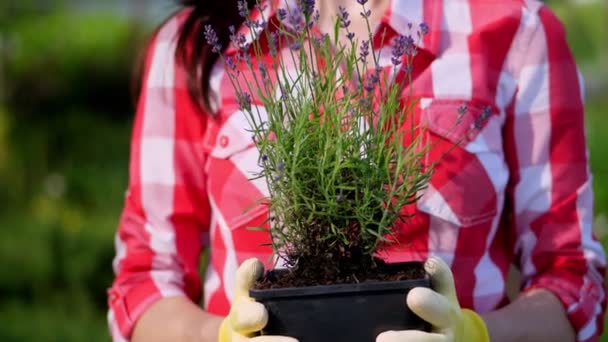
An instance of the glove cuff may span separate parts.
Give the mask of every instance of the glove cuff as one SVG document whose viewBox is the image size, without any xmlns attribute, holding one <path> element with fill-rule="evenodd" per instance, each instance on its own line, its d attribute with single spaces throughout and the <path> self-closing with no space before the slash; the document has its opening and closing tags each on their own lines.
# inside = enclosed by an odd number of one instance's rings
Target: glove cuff
<svg viewBox="0 0 608 342">
<path fill-rule="evenodd" d="M 231 330 L 229 324 L 229 318 L 227 317 L 223 319 L 219 329 L 218 338 L 218 342 L 231 342 Z"/>
<path fill-rule="evenodd" d="M 487 327 L 484 321 L 478 314 L 471 310 L 467 309 L 462 309 L 463 321 L 463 330 L 465 336 L 467 336 L 466 341 L 469 342 L 490 342 L 489 333 Z"/>
</svg>

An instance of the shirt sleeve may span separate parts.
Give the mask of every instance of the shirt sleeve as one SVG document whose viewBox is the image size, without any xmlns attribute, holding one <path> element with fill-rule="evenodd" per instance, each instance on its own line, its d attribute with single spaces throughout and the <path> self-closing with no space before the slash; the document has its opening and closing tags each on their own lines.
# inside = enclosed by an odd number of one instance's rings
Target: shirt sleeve
<svg viewBox="0 0 608 342">
<path fill-rule="evenodd" d="M 135 322 L 158 299 L 174 296 L 186 296 L 197 303 L 203 295 L 199 271 L 200 254 L 208 231 L 209 221 L 209 210 L 203 170 L 206 158 L 201 149 L 206 115 L 200 112 L 190 99 L 186 88 L 185 73 L 175 62 L 176 36 L 178 21 L 174 18 L 163 25 L 148 47 L 141 90 L 134 123 L 130 151 L 129 182 L 123 210 L 115 237 L 116 255 L 113 264 L 115 278 L 108 292 L 109 313 L 108 322 L 113 341 L 126 341 L 130 339 Z"/>
<path fill-rule="evenodd" d="M 548 8 L 542 7 L 535 13 L 526 12 L 520 28 L 520 40 L 513 45 L 511 53 L 516 87 L 516 95 L 507 114 L 505 133 L 505 148 L 512 175 L 509 197 L 512 201 L 515 252 L 520 261 L 524 292 L 539 288 L 551 291 L 560 300 L 577 335 L 577 341 L 596 341 L 601 334 L 606 306 L 605 285 L 605 252 L 593 234 L 593 195 L 584 124 L 584 100 L 582 80 L 566 40 L 562 24 Z"/>
</svg>

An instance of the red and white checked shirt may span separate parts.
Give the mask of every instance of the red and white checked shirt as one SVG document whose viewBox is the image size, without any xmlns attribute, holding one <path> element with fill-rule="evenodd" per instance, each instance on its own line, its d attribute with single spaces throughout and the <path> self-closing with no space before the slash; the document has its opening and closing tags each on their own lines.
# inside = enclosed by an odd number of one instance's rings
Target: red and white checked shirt
<svg viewBox="0 0 608 342">
<path fill-rule="evenodd" d="M 383 51 L 382 66 L 390 66 L 390 37 L 408 33 L 408 24 L 428 23 L 429 33 L 424 37 L 414 67 L 414 94 L 422 99 L 416 113 L 429 129 L 428 138 L 440 142 L 432 153 L 436 157 L 455 142 L 464 141 L 439 164 L 428 189 L 416 207 L 417 216 L 399 231 L 407 247 L 393 248 L 384 255 L 390 260 L 423 260 L 431 254 L 442 256 L 453 269 L 460 304 L 482 313 L 508 304 L 505 283 L 510 263 L 522 269 L 522 289 L 547 288 L 561 300 L 580 341 L 596 341 L 602 331 L 605 308 L 605 254 L 592 232 L 593 198 L 585 137 L 582 81 L 565 39 L 564 29 L 552 12 L 537 1 L 393 0 L 376 31 L 388 33 L 383 47 L 377 35 L 374 49 Z M 131 146 L 130 181 L 124 209 L 116 236 L 115 280 L 109 292 L 109 324 L 114 341 L 129 341 L 134 323 L 157 299 L 172 296 L 186 296 L 197 303 L 203 298 L 204 309 L 216 314 L 227 315 L 233 291 L 235 269 L 250 256 L 269 261 L 270 249 L 259 245 L 268 241 L 267 234 L 246 228 L 260 223 L 267 214 L 263 206 L 246 211 L 253 201 L 267 194 L 266 183 L 247 180 L 256 169 L 258 154 L 223 67 L 218 63 L 211 76 L 211 89 L 217 104 L 219 121 L 200 111 L 187 95 L 185 70 L 175 62 L 176 34 L 187 13 L 185 9 L 162 26 L 150 46 L 145 65 L 144 85 L 136 115 Z M 473 134 L 466 133 L 487 105 L 494 110 L 484 126 Z M 447 134 L 457 116 L 457 106 L 468 101 L 469 110 L 458 129 Z M 210 250 L 210 261 L 202 281 L 199 272 L 199 258 L 204 248 Z M 276 14 L 269 6 L 266 19 Z"/>
</svg>

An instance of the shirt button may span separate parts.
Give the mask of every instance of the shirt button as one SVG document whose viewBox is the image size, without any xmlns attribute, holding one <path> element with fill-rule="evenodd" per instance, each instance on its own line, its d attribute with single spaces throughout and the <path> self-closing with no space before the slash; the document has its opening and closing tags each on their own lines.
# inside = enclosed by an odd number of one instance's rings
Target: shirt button
<svg viewBox="0 0 608 342">
<path fill-rule="evenodd" d="M 227 147 L 229 143 L 229 138 L 225 135 L 221 135 L 219 139 L 219 143 L 220 147 L 225 148 Z"/>
</svg>

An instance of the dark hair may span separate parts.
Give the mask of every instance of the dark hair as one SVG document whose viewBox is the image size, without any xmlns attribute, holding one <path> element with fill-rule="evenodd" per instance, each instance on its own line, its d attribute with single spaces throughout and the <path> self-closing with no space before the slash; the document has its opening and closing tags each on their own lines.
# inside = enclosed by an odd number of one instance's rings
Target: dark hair
<svg viewBox="0 0 608 342">
<path fill-rule="evenodd" d="M 237 28 L 245 21 L 239 14 L 237 0 L 178 0 L 178 4 L 191 9 L 179 32 L 176 55 L 176 61 L 184 66 L 187 74 L 187 84 L 190 95 L 193 99 L 204 111 L 211 113 L 208 99 L 209 85 L 209 74 L 214 64 L 219 58 L 218 54 L 212 51 L 212 46 L 207 43 L 204 36 L 204 29 L 206 25 L 211 25 L 217 33 L 221 45 L 225 47 L 229 44 L 230 36 L 229 26 Z M 253 6 L 254 1 L 248 1 L 250 10 Z"/>
</svg>

